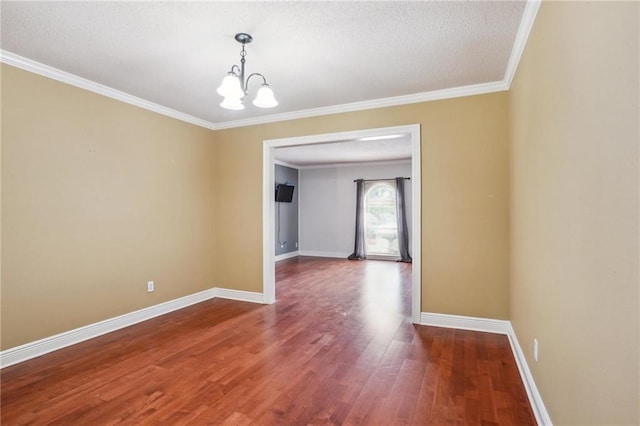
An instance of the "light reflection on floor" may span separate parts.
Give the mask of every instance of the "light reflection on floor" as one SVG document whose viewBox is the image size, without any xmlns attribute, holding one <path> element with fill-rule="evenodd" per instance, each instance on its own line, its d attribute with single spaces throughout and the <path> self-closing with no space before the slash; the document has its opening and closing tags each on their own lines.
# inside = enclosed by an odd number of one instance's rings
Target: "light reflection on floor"
<svg viewBox="0 0 640 426">
<path fill-rule="evenodd" d="M 401 264 L 394 262 L 368 260 L 364 278 L 362 282 L 363 287 L 361 293 L 362 311 L 363 319 L 370 333 L 384 335 L 397 329 L 398 322 L 404 319 L 400 268 Z"/>
</svg>

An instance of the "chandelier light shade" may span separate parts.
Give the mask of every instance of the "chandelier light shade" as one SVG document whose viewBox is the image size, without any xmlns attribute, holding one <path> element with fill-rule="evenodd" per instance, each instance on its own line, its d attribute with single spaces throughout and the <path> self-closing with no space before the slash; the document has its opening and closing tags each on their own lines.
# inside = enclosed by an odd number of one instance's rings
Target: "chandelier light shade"
<svg viewBox="0 0 640 426">
<path fill-rule="evenodd" d="M 217 93 L 226 98 L 228 97 L 241 99 L 245 94 L 238 77 L 231 73 L 229 73 L 223 80 L 221 86 L 217 89 Z"/>
<path fill-rule="evenodd" d="M 225 97 L 222 103 L 220 104 L 223 108 L 231 110 L 242 110 L 244 109 L 244 105 L 241 98 Z"/>
<path fill-rule="evenodd" d="M 217 90 L 218 94 L 224 97 L 223 102 L 219 105 L 223 108 L 233 110 L 244 110 L 244 99 L 248 93 L 248 84 L 252 77 L 257 76 L 261 77 L 263 82 L 259 89 L 253 102 L 254 105 L 261 108 L 271 108 L 278 105 L 273 92 L 263 75 L 259 73 L 252 73 L 245 80 L 245 58 L 246 54 L 245 45 L 249 43 L 253 40 L 251 35 L 244 33 L 239 33 L 235 35 L 235 40 L 242 44 L 241 57 L 241 66 L 234 65 L 225 77 Z"/>
<path fill-rule="evenodd" d="M 259 88 L 253 103 L 256 107 L 267 108 L 273 107 L 278 105 L 277 101 L 272 90 L 269 85 L 265 83 Z"/>
</svg>

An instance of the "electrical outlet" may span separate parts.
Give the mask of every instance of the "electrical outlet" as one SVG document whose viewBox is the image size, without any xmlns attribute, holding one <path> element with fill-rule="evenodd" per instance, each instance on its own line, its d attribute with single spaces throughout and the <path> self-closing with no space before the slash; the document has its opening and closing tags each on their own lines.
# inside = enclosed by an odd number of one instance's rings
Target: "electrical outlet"
<svg viewBox="0 0 640 426">
<path fill-rule="evenodd" d="M 147 292 L 153 292 L 154 290 L 154 282 L 152 281 L 148 281 L 147 284 Z"/>
<path fill-rule="evenodd" d="M 533 353 L 534 361 L 537 362 L 538 360 L 539 350 L 539 346 L 538 341 L 535 337 L 534 339 L 533 346 Z"/>
<path fill-rule="evenodd" d="M 298 248 L 298 242 L 295 243 L 295 248 Z"/>
</svg>

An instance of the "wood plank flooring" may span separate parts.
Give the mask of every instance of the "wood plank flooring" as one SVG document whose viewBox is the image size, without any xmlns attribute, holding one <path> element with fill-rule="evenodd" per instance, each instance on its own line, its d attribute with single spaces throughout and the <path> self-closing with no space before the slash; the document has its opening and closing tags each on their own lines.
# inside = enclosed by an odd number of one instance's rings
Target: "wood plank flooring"
<svg viewBox="0 0 640 426">
<path fill-rule="evenodd" d="M 328 259 L 301 257 L 277 262 L 277 304 L 268 306 L 220 299 L 215 299 L 1 370 L 1 419 L 3 425 L 42 424 L 75 425 L 159 424 L 168 425 L 323 425 L 527 425 L 536 424 L 506 338 L 500 335 L 421 326 L 410 324 L 410 287 L 411 265 L 393 262 Z"/>
</svg>

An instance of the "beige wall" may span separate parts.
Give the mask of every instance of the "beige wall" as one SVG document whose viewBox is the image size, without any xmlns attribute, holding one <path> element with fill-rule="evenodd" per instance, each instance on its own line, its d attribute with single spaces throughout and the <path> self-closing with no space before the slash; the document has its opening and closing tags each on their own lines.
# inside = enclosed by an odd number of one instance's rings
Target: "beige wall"
<svg viewBox="0 0 640 426">
<path fill-rule="evenodd" d="M 2 345 L 4 349 L 210 288 L 214 281 L 214 135 L 211 131 L 175 120 L 2 64 Z M 155 280 L 156 292 L 146 293 L 147 280 Z"/>
<path fill-rule="evenodd" d="M 508 319 L 508 272 L 509 268 L 507 94 L 501 93 L 387 108 L 211 132 L 4 65 L 2 84 L 3 93 L 2 220 L 2 345 L 4 349 L 215 286 L 262 292 L 262 141 L 266 139 L 420 123 L 422 127 L 422 248 L 423 254 L 422 311 Z M 155 280 L 157 291 L 148 295 L 144 288 L 147 280 Z"/>
<path fill-rule="evenodd" d="M 226 130 L 214 133 L 5 65 L 2 69 L 2 206 L 2 349 L 8 348 L 215 286 L 258 292 L 262 290 L 262 141 L 266 139 L 418 123 L 422 124 L 423 256 L 423 311 L 508 319 L 508 187 L 507 94 L 501 93 Z M 156 281 L 156 292 L 149 294 L 144 290 L 147 279 Z"/>
<path fill-rule="evenodd" d="M 505 319 L 509 317 L 508 306 L 509 237 L 507 93 L 492 94 L 312 118 L 226 130 L 216 132 L 216 194 L 219 198 L 216 206 L 217 286 L 250 291 L 262 292 L 262 140 L 421 123 L 422 152 L 422 311 Z"/>
<path fill-rule="evenodd" d="M 511 319 L 545 404 L 555 424 L 639 424 L 639 297 L 638 198 L 639 188 L 638 147 L 639 139 L 639 3 L 545 3 L 541 7 L 510 93 L 512 256 Z M 531 358 L 533 338 L 539 339 L 540 355 L 537 363 Z"/>
</svg>

